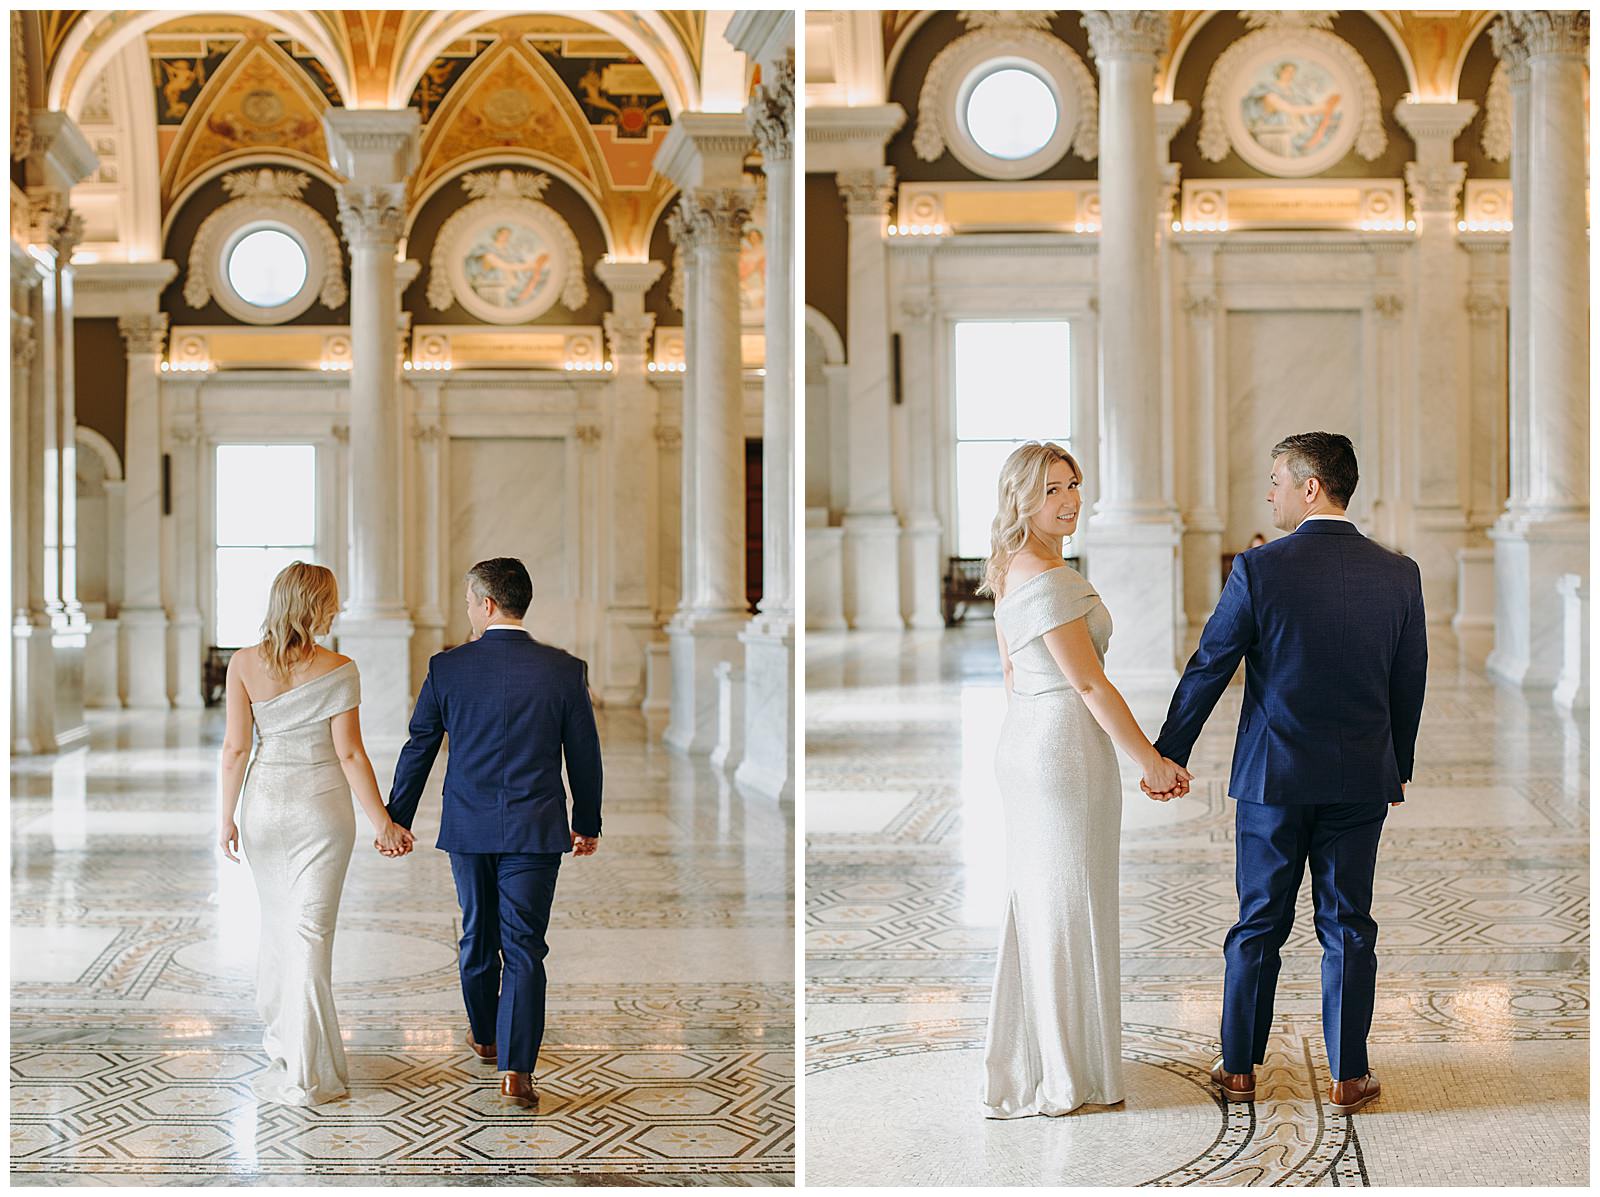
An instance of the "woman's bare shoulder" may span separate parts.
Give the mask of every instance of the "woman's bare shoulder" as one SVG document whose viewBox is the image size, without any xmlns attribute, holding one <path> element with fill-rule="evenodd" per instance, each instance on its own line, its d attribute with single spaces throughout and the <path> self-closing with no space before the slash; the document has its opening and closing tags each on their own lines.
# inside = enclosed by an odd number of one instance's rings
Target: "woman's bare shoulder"
<svg viewBox="0 0 1600 1197">
<path fill-rule="evenodd" d="M 1067 568 L 1064 561 L 1051 562 L 1031 553 L 1018 553 L 1008 565 L 1004 581 L 1005 588 L 1008 592 L 1016 586 L 1052 569 Z"/>
</svg>

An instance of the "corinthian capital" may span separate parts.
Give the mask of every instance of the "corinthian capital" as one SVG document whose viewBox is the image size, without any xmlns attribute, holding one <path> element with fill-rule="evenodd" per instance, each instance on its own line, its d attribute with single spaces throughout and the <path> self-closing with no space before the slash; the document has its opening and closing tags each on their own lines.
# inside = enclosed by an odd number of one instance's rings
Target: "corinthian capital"
<svg viewBox="0 0 1600 1197">
<path fill-rule="evenodd" d="M 689 252 L 705 248 L 738 252 L 745 227 L 749 223 L 753 201 L 752 192 L 747 188 L 697 188 L 684 192 L 668 220 L 668 231 L 675 244 Z"/>
<path fill-rule="evenodd" d="M 340 220 L 347 243 L 351 245 L 393 250 L 403 228 L 405 213 L 405 184 L 388 184 L 346 185 L 339 188 L 338 201 Z"/>
<path fill-rule="evenodd" d="M 844 169 L 837 173 L 837 182 L 846 207 L 849 216 L 887 216 L 895 192 L 896 173 L 892 166 Z"/>
<path fill-rule="evenodd" d="M 1431 215 L 1438 214 L 1454 217 L 1459 196 L 1465 179 L 1466 163 L 1454 162 L 1425 166 L 1416 162 L 1405 164 L 1404 177 L 1413 207 L 1420 213 Z"/>
<path fill-rule="evenodd" d="M 1491 43 L 1495 54 L 1506 66 L 1510 83 L 1515 86 L 1528 81 L 1528 48 L 1520 30 L 1511 24 L 1508 16 L 1503 16 L 1490 27 Z"/>
<path fill-rule="evenodd" d="M 647 312 L 625 315 L 613 312 L 603 315 L 603 325 L 612 358 L 617 359 L 630 355 L 641 356 L 647 354 L 649 341 L 656 319 L 655 313 Z"/>
<path fill-rule="evenodd" d="M 126 352 L 129 356 L 144 354 L 158 356 L 162 353 L 170 318 L 164 313 L 153 313 L 118 317 L 118 328 L 124 340 Z"/>
<path fill-rule="evenodd" d="M 55 253 L 57 262 L 63 264 L 69 261 L 73 250 L 84 237 L 84 221 L 82 216 L 70 207 L 68 193 L 52 189 L 30 189 L 28 196 L 28 237 L 32 244 L 49 248 Z"/>
<path fill-rule="evenodd" d="M 795 60 L 792 48 L 778 65 L 772 77 L 757 88 L 752 100 L 745 110 L 745 115 L 764 161 L 790 161 L 793 157 Z"/>
<path fill-rule="evenodd" d="M 1530 59 L 1545 57 L 1563 57 L 1581 60 L 1586 57 L 1589 43 L 1590 16 L 1587 10 L 1542 10 L 1508 11 L 1504 18 L 1520 35 Z"/>
<path fill-rule="evenodd" d="M 1167 48 L 1170 34 L 1170 14 L 1165 11 L 1151 10 L 1096 10 L 1083 12 L 1081 20 L 1089 35 L 1091 52 L 1097 61 L 1146 59 L 1153 68 Z"/>
</svg>

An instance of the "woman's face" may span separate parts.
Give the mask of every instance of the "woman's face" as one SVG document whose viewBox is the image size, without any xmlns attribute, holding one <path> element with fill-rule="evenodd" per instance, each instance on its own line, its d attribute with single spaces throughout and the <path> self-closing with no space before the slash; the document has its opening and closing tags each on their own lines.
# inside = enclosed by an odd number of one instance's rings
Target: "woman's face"
<svg viewBox="0 0 1600 1197">
<path fill-rule="evenodd" d="M 1031 529 L 1047 543 L 1058 544 L 1062 538 L 1075 533 L 1081 508 L 1081 481 L 1066 461 L 1056 461 L 1050 466 L 1046 480 L 1044 505 L 1030 520 Z"/>
</svg>

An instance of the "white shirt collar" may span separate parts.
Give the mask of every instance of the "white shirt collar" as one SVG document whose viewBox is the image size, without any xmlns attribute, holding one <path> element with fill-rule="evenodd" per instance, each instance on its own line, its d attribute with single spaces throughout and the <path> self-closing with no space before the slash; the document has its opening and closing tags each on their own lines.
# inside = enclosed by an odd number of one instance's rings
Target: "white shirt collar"
<svg viewBox="0 0 1600 1197">
<path fill-rule="evenodd" d="M 1329 520 L 1349 523 L 1353 525 L 1354 521 L 1350 520 L 1347 516 L 1330 514 L 1315 514 L 1304 517 L 1302 523 L 1314 520 Z"/>
<path fill-rule="evenodd" d="M 512 630 L 523 634 L 528 635 L 527 629 L 519 623 L 501 622 L 496 622 L 489 625 L 485 628 L 485 632 L 498 629 L 507 630 Z"/>
</svg>

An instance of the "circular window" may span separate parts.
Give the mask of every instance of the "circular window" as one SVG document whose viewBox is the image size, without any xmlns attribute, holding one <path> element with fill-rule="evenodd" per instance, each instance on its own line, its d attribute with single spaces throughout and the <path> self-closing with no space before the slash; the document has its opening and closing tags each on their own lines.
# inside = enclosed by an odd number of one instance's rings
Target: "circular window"
<svg viewBox="0 0 1600 1197">
<path fill-rule="evenodd" d="M 1059 110 L 1051 87 L 1035 73 L 1015 66 L 1005 66 L 981 76 L 968 92 L 963 115 L 965 126 L 980 149 L 996 158 L 1011 161 L 1021 160 L 1036 154 L 1049 143 L 1059 124 Z"/>
<path fill-rule="evenodd" d="M 227 254 L 225 264 L 228 280 L 236 294 L 247 303 L 262 308 L 277 308 L 300 294 L 308 275 L 308 258 L 298 239 L 280 227 L 262 227 L 246 232 L 235 241 Z"/>
</svg>

